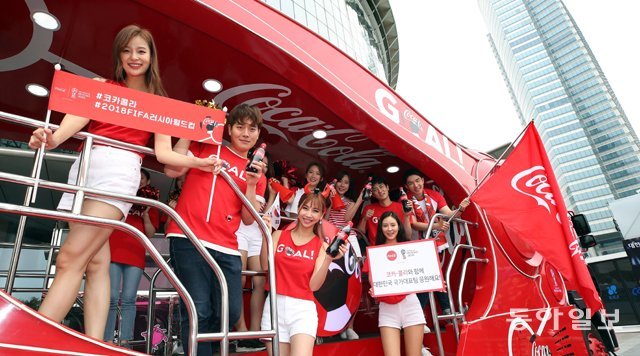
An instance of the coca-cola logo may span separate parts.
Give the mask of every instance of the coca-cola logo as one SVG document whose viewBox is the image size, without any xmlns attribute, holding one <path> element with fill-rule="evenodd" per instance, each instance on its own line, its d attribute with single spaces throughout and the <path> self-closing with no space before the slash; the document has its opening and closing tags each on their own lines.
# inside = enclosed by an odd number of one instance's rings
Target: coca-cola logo
<svg viewBox="0 0 640 356">
<path fill-rule="evenodd" d="M 392 250 L 387 252 L 386 256 L 389 261 L 393 261 L 397 259 L 397 253 L 394 251 Z"/>
<path fill-rule="evenodd" d="M 257 107 L 261 111 L 265 128 L 270 135 L 277 135 L 289 143 L 289 137 L 285 131 L 291 136 L 302 135 L 297 138 L 297 144 L 300 149 L 314 151 L 321 157 L 331 157 L 333 161 L 351 169 L 368 169 L 382 164 L 379 158 L 392 155 L 380 147 L 357 151 L 355 147 L 358 143 L 368 141 L 368 137 L 354 129 L 341 129 L 329 124 L 318 117 L 307 115 L 302 109 L 295 107 L 288 107 L 284 104 L 284 100 L 292 95 L 292 90 L 285 86 L 269 83 L 257 83 L 233 87 L 219 93 L 213 100 L 223 106 L 230 99 L 235 98 L 246 104 Z M 322 139 L 316 139 L 312 133 L 319 129 L 324 130 L 328 136 Z M 250 99 L 241 100 L 247 97 Z"/>
<path fill-rule="evenodd" d="M 544 208 L 551 214 L 555 214 L 556 220 L 560 223 L 560 218 L 555 208 L 556 204 L 553 193 L 551 191 L 551 186 L 548 182 L 548 179 L 545 168 L 541 166 L 535 166 L 518 173 L 511 179 L 511 185 L 513 189 L 535 200 L 538 206 L 542 206 Z"/>
<path fill-rule="evenodd" d="M 537 345 L 535 341 L 534 341 L 532 345 L 532 356 L 551 356 L 552 354 L 550 349 L 549 346 L 545 345 Z"/>
</svg>

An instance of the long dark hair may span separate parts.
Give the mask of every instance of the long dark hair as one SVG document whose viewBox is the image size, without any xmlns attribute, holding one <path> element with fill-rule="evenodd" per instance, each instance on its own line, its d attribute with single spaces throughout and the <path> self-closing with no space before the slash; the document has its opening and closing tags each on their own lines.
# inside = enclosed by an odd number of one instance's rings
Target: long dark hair
<svg viewBox="0 0 640 356">
<path fill-rule="evenodd" d="M 349 174 L 348 172 L 341 170 L 336 174 L 335 178 L 337 181 L 341 181 L 345 176 L 349 178 L 349 187 L 347 191 L 345 192 L 344 196 L 348 198 L 353 201 L 357 200 L 354 196 L 353 183 L 352 178 Z"/>
<path fill-rule="evenodd" d="M 152 35 L 149 30 L 140 27 L 136 25 L 129 25 L 120 30 L 114 40 L 112 50 L 113 72 L 113 80 L 119 83 L 125 82 L 126 77 L 126 73 L 123 67 L 120 56 L 121 52 L 134 37 L 139 36 L 146 42 L 149 47 L 150 53 L 150 64 L 145 74 L 145 84 L 152 94 L 163 96 L 168 96 L 162 84 L 159 71 L 157 52 L 156 46 Z"/>
<path fill-rule="evenodd" d="M 403 242 L 408 241 L 406 237 L 405 230 L 401 220 L 395 212 L 391 211 L 386 211 L 379 217 L 376 238 L 376 245 L 381 245 L 386 243 L 386 238 L 383 232 L 382 228 L 383 222 L 387 217 L 391 217 L 396 220 L 398 226 L 398 230 L 396 238 L 396 242 Z"/>
</svg>

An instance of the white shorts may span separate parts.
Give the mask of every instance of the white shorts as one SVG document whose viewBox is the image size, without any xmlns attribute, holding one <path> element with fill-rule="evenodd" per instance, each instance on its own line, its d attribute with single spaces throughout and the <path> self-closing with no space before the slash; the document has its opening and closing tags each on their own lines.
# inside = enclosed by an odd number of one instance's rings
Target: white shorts
<svg viewBox="0 0 640 356">
<path fill-rule="evenodd" d="M 110 192 L 135 196 L 139 187 L 140 181 L 140 171 L 142 160 L 140 156 L 134 152 L 115 148 L 108 146 L 93 146 L 91 150 L 91 154 L 86 182 L 86 187 Z M 122 213 L 125 218 L 132 205 L 131 203 L 106 198 L 90 197 L 86 198 L 104 202 L 118 208 Z M 71 210 L 75 194 L 69 193 L 64 193 L 58 205 L 58 210 Z M 79 156 L 70 168 L 67 184 L 76 184 L 80 158 Z"/>
<path fill-rule="evenodd" d="M 260 229 L 257 222 L 254 222 L 250 225 L 246 225 L 243 223 L 241 223 L 239 228 L 236 232 L 236 236 L 238 241 L 238 249 L 240 250 L 247 251 L 248 257 L 259 256 L 261 252 L 263 237 Z"/>
<path fill-rule="evenodd" d="M 415 325 L 426 324 L 424 314 L 419 301 L 415 293 L 406 296 L 400 303 L 394 304 L 390 304 L 382 302 L 379 303 L 379 327 L 390 327 L 400 329 Z"/>
<path fill-rule="evenodd" d="M 313 301 L 300 299 L 281 295 L 277 295 L 278 327 L 279 342 L 286 343 L 290 343 L 291 337 L 297 334 L 306 334 L 315 338 L 318 325 L 318 316 L 316 306 Z M 271 330 L 270 296 L 266 298 L 261 321 L 261 330 Z"/>
</svg>

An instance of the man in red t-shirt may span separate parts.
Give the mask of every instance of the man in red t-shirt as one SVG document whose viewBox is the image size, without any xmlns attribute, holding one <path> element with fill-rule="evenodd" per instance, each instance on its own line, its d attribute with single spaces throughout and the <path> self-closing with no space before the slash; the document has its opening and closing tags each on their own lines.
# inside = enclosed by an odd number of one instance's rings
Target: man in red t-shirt
<svg viewBox="0 0 640 356">
<path fill-rule="evenodd" d="M 429 238 L 425 234 L 428 229 L 429 223 L 434 214 L 439 213 L 450 216 L 454 213 L 449 207 L 441 194 L 433 190 L 424 188 L 424 175 L 418 169 L 412 168 L 405 171 L 403 176 L 405 185 L 409 192 L 412 199 L 417 201 L 425 216 L 426 222 L 413 221 L 411 225 L 414 231 L 413 239 L 418 239 Z M 443 252 L 448 246 L 445 235 L 449 228 L 449 223 L 444 219 L 438 219 L 434 224 L 432 228 L 432 236 L 435 230 L 440 231 L 435 233 L 436 242 L 439 252 Z M 435 292 L 435 295 L 439 301 L 443 314 L 450 314 L 451 310 L 447 294 L 444 292 Z M 418 293 L 418 298 L 423 308 L 426 306 L 428 293 Z M 456 216 L 459 216 L 469 204 L 469 199 L 464 199 L 460 204 L 460 210 Z M 414 206 L 414 209 L 418 208 Z"/>
<path fill-rule="evenodd" d="M 252 166 L 258 173 L 246 171 L 248 151 L 256 144 L 262 124 L 262 118 L 258 109 L 244 104 L 235 107 L 230 113 L 227 119 L 227 129 L 230 145 L 221 147 L 220 154 L 214 166 L 204 170 L 165 166 L 165 173 L 171 177 L 176 177 L 186 173 L 186 179 L 176 207 L 177 212 L 207 249 L 224 273 L 229 293 L 229 328 L 239 320 L 242 297 L 241 275 L 242 265 L 235 234 L 241 221 L 250 225 L 254 220 L 250 213 L 242 204 L 240 199 L 223 178 L 215 179 L 215 175 L 220 171 L 223 160 L 227 164 L 226 171 L 232 178 L 255 208 L 260 209 L 259 199 L 263 199 L 266 188 L 266 179 L 262 174 L 265 163 L 253 161 Z M 217 277 L 190 241 L 184 238 L 184 234 L 175 221 L 171 221 L 167 228 L 167 236 L 172 237 L 171 246 L 171 255 L 175 272 L 194 300 L 198 316 L 198 333 L 220 332 L 220 288 Z M 173 149 L 177 152 L 202 158 L 217 155 L 217 146 L 181 139 Z M 187 310 L 181 302 L 181 324 L 183 345 L 187 345 L 189 326 Z M 218 348 L 210 342 L 199 342 L 197 355 L 211 355 Z"/>
<path fill-rule="evenodd" d="M 410 215 L 403 213 L 402 204 L 390 200 L 389 195 L 389 187 L 383 177 L 375 177 L 372 181 L 372 196 L 377 199 L 377 202 L 370 204 L 364 208 L 361 220 L 358 225 L 358 229 L 366 232 L 370 246 L 374 246 L 375 244 L 379 218 L 386 211 L 393 211 L 402 219 L 407 236 L 407 240 L 411 238 L 411 228 Z"/>
</svg>

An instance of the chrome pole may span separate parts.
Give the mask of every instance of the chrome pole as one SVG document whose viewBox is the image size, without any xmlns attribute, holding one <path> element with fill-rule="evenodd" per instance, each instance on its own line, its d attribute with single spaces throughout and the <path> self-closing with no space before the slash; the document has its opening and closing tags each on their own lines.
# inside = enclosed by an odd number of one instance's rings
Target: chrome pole
<svg viewBox="0 0 640 356">
<path fill-rule="evenodd" d="M 9 265 L 8 275 L 6 280 L 5 289 L 8 294 L 12 294 L 15 281 L 15 274 L 16 274 L 22 247 L 27 217 L 25 216 L 20 216 L 20 217 L 16 233 L 15 242 L 12 250 L 11 259 Z M 23 205 L 28 207 L 30 204 L 34 196 L 34 188 L 30 185 L 26 190 L 24 201 Z M 37 179 L 39 173 L 37 158 L 31 171 L 31 177 Z"/>
<path fill-rule="evenodd" d="M 4 212 L 39 217 L 43 218 L 85 223 L 105 227 L 111 227 L 125 232 L 137 238 L 143 245 L 154 261 L 164 272 L 170 282 L 176 289 L 178 293 L 183 299 L 190 317 L 190 324 L 191 330 L 197 330 L 197 313 L 193 302 L 186 289 L 165 261 L 159 252 L 155 248 L 149 238 L 140 231 L 128 224 L 121 221 L 89 216 L 78 215 L 64 212 L 33 208 L 4 203 L 0 203 L 0 212 Z M 197 342 L 196 337 L 190 337 L 189 344 L 189 355 L 196 356 L 197 352 Z M 43 180 L 40 184 L 44 187 L 47 182 Z M 151 201 L 150 199 L 138 198 Z"/>
</svg>

